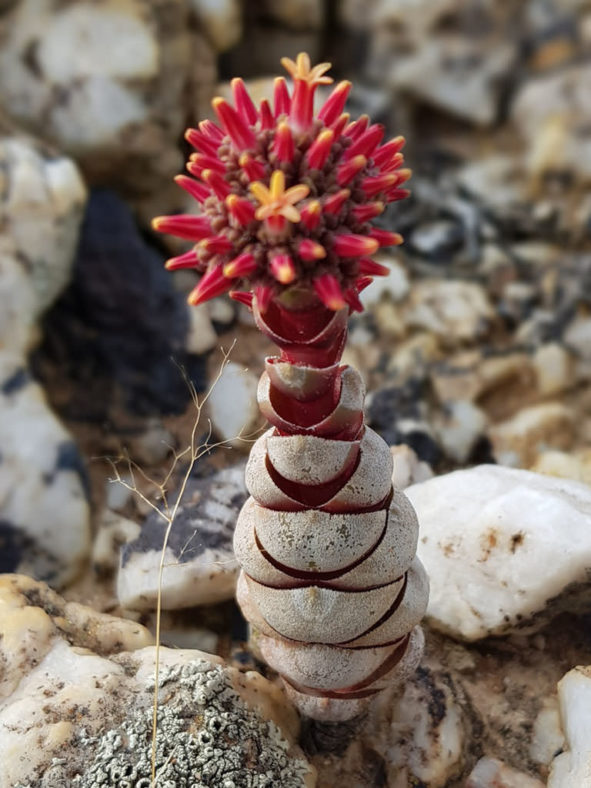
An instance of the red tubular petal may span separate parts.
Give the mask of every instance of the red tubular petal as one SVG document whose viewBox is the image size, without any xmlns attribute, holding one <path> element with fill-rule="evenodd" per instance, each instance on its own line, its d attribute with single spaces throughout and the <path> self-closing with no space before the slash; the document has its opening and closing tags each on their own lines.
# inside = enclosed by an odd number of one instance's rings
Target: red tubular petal
<svg viewBox="0 0 591 788">
<path fill-rule="evenodd" d="M 329 309 L 333 311 L 338 311 L 345 306 L 345 300 L 338 280 L 332 274 L 325 274 L 313 280 L 313 286 L 318 296 L 324 305 Z"/>
<path fill-rule="evenodd" d="M 273 145 L 273 151 L 277 157 L 278 161 L 283 162 L 288 162 L 292 161 L 294 153 L 294 143 L 293 138 L 289 124 L 287 122 L 283 122 L 278 125 Z"/>
<path fill-rule="evenodd" d="M 229 252 L 233 249 L 233 244 L 225 235 L 217 235 L 206 238 L 199 242 L 199 247 L 205 251 L 214 254 L 221 254 Z"/>
<path fill-rule="evenodd" d="M 403 243 L 403 238 L 400 234 L 375 227 L 372 227 L 370 234 L 371 237 L 378 241 L 380 247 L 399 245 Z"/>
<path fill-rule="evenodd" d="M 269 103 L 266 99 L 262 99 L 260 106 L 260 119 L 261 117 L 260 126 L 261 130 L 267 130 L 273 128 L 275 124 L 272 112 Z"/>
<path fill-rule="evenodd" d="M 343 81 L 337 84 L 319 112 L 318 117 L 324 122 L 326 126 L 330 126 L 336 121 L 343 111 L 348 96 L 352 86 L 351 82 Z"/>
<path fill-rule="evenodd" d="M 369 122 L 369 117 L 366 115 L 362 115 L 355 121 L 351 123 L 345 128 L 344 132 L 344 136 L 346 136 L 353 140 L 355 140 L 365 132 L 368 126 Z"/>
<path fill-rule="evenodd" d="M 334 132 L 335 140 L 339 138 L 342 134 L 349 121 L 350 117 L 349 113 L 343 113 L 331 127 Z"/>
<path fill-rule="evenodd" d="M 262 285 L 255 287 L 254 292 L 258 308 L 261 313 L 265 313 L 269 306 L 273 297 L 273 290 L 270 286 Z"/>
<path fill-rule="evenodd" d="M 256 140 L 254 134 L 244 119 L 223 99 L 219 97 L 212 100 L 212 105 L 221 123 L 231 140 L 235 148 L 240 151 L 253 148 L 256 144 Z"/>
<path fill-rule="evenodd" d="M 318 225 L 320 221 L 322 213 L 322 208 L 320 202 L 317 200 L 313 200 L 305 205 L 300 211 L 301 223 L 307 230 L 314 230 Z"/>
<path fill-rule="evenodd" d="M 291 101 L 290 112 L 290 119 L 298 130 L 305 130 L 309 128 L 312 122 L 315 85 L 310 84 L 304 80 L 296 79 L 293 96 Z"/>
<path fill-rule="evenodd" d="M 407 189 L 394 188 L 387 191 L 385 195 L 385 198 L 388 203 L 404 199 L 410 195 L 410 191 Z"/>
<path fill-rule="evenodd" d="M 198 130 L 189 127 L 186 131 L 184 136 L 191 146 L 208 154 L 216 157 L 219 143 L 211 139 Z"/>
<path fill-rule="evenodd" d="M 206 185 L 184 175 L 177 175 L 174 179 L 177 184 L 198 201 L 202 203 L 209 197 L 211 196 L 211 192 Z"/>
<path fill-rule="evenodd" d="M 212 169 L 225 175 L 226 169 L 225 164 L 216 157 L 199 153 L 191 154 L 190 159 L 200 172 L 206 169 Z"/>
<path fill-rule="evenodd" d="M 219 172 L 208 169 L 202 172 L 201 176 L 203 180 L 213 191 L 220 200 L 224 200 L 231 192 L 231 188 Z"/>
<path fill-rule="evenodd" d="M 251 125 L 255 124 L 258 118 L 258 114 L 254 104 L 241 78 L 234 78 L 231 82 L 231 86 L 233 94 L 235 107 L 237 111 L 246 122 Z"/>
<path fill-rule="evenodd" d="M 352 312 L 358 312 L 360 313 L 364 311 L 364 308 L 359 298 L 357 293 L 354 288 L 351 288 L 344 293 L 344 298 L 346 302 L 350 308 Z"/>
<path fill-rule="evenodd" d="M 239 164 L 241 168 L 247 176 L 250 181 L 258 181 L 263 179 L 265 175 L 265 168 L 262 163 L 254 159 L 250 154 L 244 153 L 239 157 Z"/>
<path fill-rule="evenodd" d="M 219 143 L 223 140 L 224 136 L 224 132 L 212 121 L 209 119 L 201 121 L 198 125 L 201 132 L 207 137 Z"/>
<path fill-rule="evenodd" d="M 353 208 L 352 212 L 356 220 L 363 223 L 369 221 L 382 213 L 385 207 L 384 203 L 380 201 L 376 201 L 357 205 Z"/>
<path fill-rule="evenodd" d="M 283 77 L 277 77 L 274 81 L 274 96 L 273 100 L 274 112 L 274 117 L 276 118 L 283 114 L 288 115 L 290 110 L 291 102 L 286 82 Z"/>
<path fill-rule="evenodd" d="M 298 245 L 298 254 L 300 258 L 308 262 L 322 259 L 326 257 L 326 249 L 319 243 L 310 239 L 303 239 Z"/>
<path fill-rule="evenodd" d="M 331 195 L 324 200 L 323 207 L 323 212 L 328 214 L 337 215 L 341 210 L 344 204 L 350 196 L 350 189 L 342 189 L 338 192 Z"/>
<path fill-rule="evenodd" d="M 180 215 L 156 217 L 152 221 L 152 227 L 159 232 L 168 233 L 187 240 L 195 241 L 199 241 L 205 238 L 211 234 L 212 230 L 208 217 L 188 214 L 180 214 Z"/>
<path fill-rule="evenodd" d="M 165 268 L 172 271 L 182 269 L 195 267 L 200 263 L 193 249 L 181 255 L 168 259 L 165 264 Z"/>
<path fill-rule="evenodd" d="M 375 239 L 363 235 L 345 234 L 335 236 L 333 243 L 333 249 L 336 254 L 342 257 L 356 257 L 364 255 L 374 254 L 380 246 Z"/>
<path fill-rule="evenodd" d="M 373 158 L 376 165 L 381 167 L 387 162 L 391 160 L 393 156 L 401 150 L 405 143 L 404 137 L 398 136 L 382 146 L 376 151 Z"/>
<path fill-rule="evenodd" d="M 374 276 L 388 276 L 390 273 L 390 269 L 369 258 L 363 257 L 358 262 L 358 271 L 360 275 L 373 277 Z"/>
<path fill-rule="evenodd" d="M 321 169 L 326 162 L 331 150 L 335 135 L 333 129 L 323 129 L 309 148 L 306 154 L 306 158 L 308 165 L 311 169 Z"/>
<path fill-rule="evenodd" d="M 404 168 L 406 169 L 401 169 L 397 171 L 397 177 L 396 186 L 398 187 L 400 186 L 412 177 L 412 170 L 408 168 Z"/>
<path fill-rule="evenodd" d="M 360 293 L 368 287 L 373 282 L 373 278 L 369 276 L 362 276 L 356 279 L 356 283 L 357 292 Z"/>
<path fill-rule="evenodd" d="M 367 160 L 365 156 L 359 155 L 345 162 L 338 167 L 336 175 L 338 184 L 343 185 L 351 182 L 356 175 L 366 166 Z"/>
<path fill-rule="evenodd" d="M 188 303 L 192 305 L 197 305 L 218 296 L 230 289 L 231 283 L 228 279 L 224 277 L 221 266 L 217 266 L 205 274 L 191 293 L 188 298 Z"/>
<path fill-rule="evenodd" d="M 385 173 L 378 176 L 369 176 L 363 179 L 361 185 L 366 196 L 369 198 L 373 197 L 382 192 L 385 192 L 397 183 L 397 175 L 393 173 Z"/>
<path fill-rule="evenodd" d="M 363 155 L 369 157 L 374 151 L 381 141 L 384 135 L 384 128 L 382 124 L 376 124 L 371 126 L 357 138 L 353 144 L 346 150 L 347 159 L 357 155 Z"/>
<path fill-rule="evenodd" d="M 404 158 L 403 154 L 399 152 L 393 155 L 391 159 L 385 162 L 380 168 L 382 172 L 392 172 L 399 169 L 404 162 Z"/>
<path fill-rule="evenodd" d="M 269 266 L 272 274 L 275 279 L 282 284 L 287 285 L 294 281 L 296 274 L 295 266 L 290 256 L 286 254 L 278 254 L 271 258 Z"/>
<path fill-rule="evenodd" d="M 223 266 L 223 273 L 225 278 L 244 278 L 250 276 L 257 269 L 258 265 L 253 255 L 246 252 L 241 254 Z"/>
<path fill-rule="evenodd" d="M 226 199 L 226 205 L 233 219 L 241 226 L 245 226 L 254 220 L 255 212 L 255 207 L 251 201 L 245 198 L 242 198 L 235 194 L 230 194 Z"/>
<path fill-rule="evenodd" d="M 234 300 L 245 305 L 250 309 L 252 309 L 253 294 L 249 292 L 239 291 L 230 291 L 229 296 Z"/>
</svg>

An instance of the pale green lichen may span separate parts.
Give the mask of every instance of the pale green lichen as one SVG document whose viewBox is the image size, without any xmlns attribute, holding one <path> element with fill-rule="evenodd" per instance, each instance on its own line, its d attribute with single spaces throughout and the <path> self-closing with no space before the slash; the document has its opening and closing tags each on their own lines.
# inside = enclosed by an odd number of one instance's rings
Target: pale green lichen
<svg viewBox="0 0 591 788">
<path fill-rule="evenodd" d="M 262 718 L 242 700 L 233 687 L 224 668 L 202 660 L 161 670 L 159 686 L 158 731 L 156 754 L 156 788 L 299 788 L 304 786 L 309 768 L 306 761 L 290 756 L 288 743 L 275 723 Z M 146 701 L 119 725 L 97 736 L 88 736 L 83 730 L 73 744 L 78 753 L 83 753 L 84 771 L 75 775 L 64 759 L 56 759 L 40 780 L 21 788 L 112 788 L 151 788 L 152 710 Z"/>
</svg>

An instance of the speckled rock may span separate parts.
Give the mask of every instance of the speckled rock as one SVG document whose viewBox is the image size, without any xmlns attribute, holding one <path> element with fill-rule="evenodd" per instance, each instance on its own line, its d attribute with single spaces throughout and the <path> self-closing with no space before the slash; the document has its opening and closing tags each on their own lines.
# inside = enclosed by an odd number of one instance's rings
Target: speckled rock
<svg viewBox="0 0 591 788">
<path fill-rule="evenodd" d="M 190 480 L 176 515 L 165 552 L 162 582 L 162 609 L 174 609 L 218 602 L 233 597 L 239 569 L 232 548 L 234 528 L 239 509 L 246 497 L 244 481 L 244 465 L 240 464 L 205 477 Z M 155 609 L 158 589 L 162 546 L 167 525 L 166 520 L 152 512 L 146 520 L 138 537 L 123 547 L 117 585 L 118 600 L 124 607 L 139 610 Z M 168 499 L 174 502 L 174 494 Z"/>
<path fill-rule="evenodd" d="M 431 581 L 431 594 L 427 615 L 432 625 L 456 637 L 471 641 L 491 635 L 517 631 L 534 631 L 559 611 L 589 609 L 591 598 L 588 575 L 591 564 L 591 537 L 588 526 L 591 509 L 591 487 L 571 481 L 556 479 L 526 471 L 485 465 L 444 475 L 410 487 L 405 491 L 417 512 L 421 528 L 418 555 L 426 566 Z"/>
<path fill-rule="evenodd" d="M 422 280 L 413 286 L 405 306 L 405 321 L 409 327 L 425 329 L 434 333 L 447 344 L 452 345 L 479 338 L 487 332 L 494 318 L 494 311 L 483 288 L 477 284 L 458 280 L 453 281 L 437 280 Z"/>
<path fill-rule="evenodd" d="M 0 351 L 0 572 L 25 572 L 57 586 L 63 586 L 78 574 L 90 550 L 89 493 L 85 465 L 74 441 L 49 408 L 42 390 L 33 380 L 20 356 Z"/>
<path fill-rule="evenodd" d="M 240 0 L 190 0 L 190 6 L 200 27 L 217 52 L 223 52 L 230 48 L 239 41 L 242 33 L 242 12 Z"/>
<path fill-rule="evenodd" d="M 102 511 L 97 518 L 97 529 L 92 548 L 92 564 L 94 569 L 99 575 L 108 576 L 115 572 L 119 564 L 119 555 L 120 547 L 138 537 L 141 529 L 139 524 L 119 514 L 107 509 Z"/>
<path fill-rule="evenodd" d="M 263 0 L 263 5 L 269 16 L 281 24 L 293 30 L 315 30 L 321 28 L 324 20 L 325 12 L 325 0 Z"/>
<path fill-rule="evenodd" d="M 547 449 L 540 452 L 530 470 L 540 473 L 581 482 L 591 486 L 591 448 L 585 448 L 569 452 Z"/>
<path fill-rule="evenodd" d="M 583 63 L 528 80 L 514 98 L 512 109 L 512 117 L 528 147 L 528 166 L 533 176 L 540 176 L 548 172 L 567 172 L 577 179 L 587 181 L 591 180 L 591 138 L 589 134 L 589 122 L 591 118 L 590 86 L 591 82 L 591 66 Z"/>
<path fill-rule="evenodd" d="M 500 464 L 516 467 L 529 467 L 533 462 L 539 450 L 547 448 L 567 449 L 573 444 L 575 433 L 575 416 L 574 411 L 560 402 L 548 402 L 523 408 L 512 418 L 491 427 L 488 432 L 493 448 L 495 458 Z"/>
<path fill-rule="evenodd" d="M 65 602 L 45 587 L 20 576 L 0 579 L 0 604 L 4 612 L 0 624 L 2 651 L 8 670 L 0 695 L 0 774 L 2 785 L 35 788 L 57 785 L 84 788 L 139 786 L 150 785 L 155 653 L 149 633 L 138 624 L 95 613 L 83 606 Z M 158 732 L 156 752 L 156 775 L 161 785 L 198 785 L 209 786 L 252 785 L 312 788 L 315 783 L 314 773 L 296 746 L 297 717 L 285 704 L 280 691 L 256 673 L 243 674 L 223 666 L 221 659 L 202 652 L 161 648 L 158 699 Z"/>
<path fill-rule="evenodd" d="M 558 690 L 562 723 L 566 739 L 565 751 L 557 756 L 553 762 L 547 788 L 571 788 L 591 785 L 591 667 L 579 666 L 568 672 L 558 684 Z"/>
<path fill-rule="evenodd" d="M 379 0 L 370 4 L 350 0 L 345 5 L 345 19 L 358 22 L 356 26 L 369 27 L 372 33 L 370 65 L 373 75 L 383 78 L 385 73 L 391 85 L 399 90 L 403 89 L 414 97 L 451 114 L 478 125 L 488 125 L 496 119 L 502 84 L 507 80 L 516 54 L 516 47 L 508 35 L 503 35 L 508 14 L 491 6 L 483 8 L 474 3 L 445 0 L 435 3 L 426 0 L 410 3 L 400 0 Z"/>
<path fill-rule="evenodd" d="M 477 441 L 484 435 L 488 422 L 485 412 L 468 400 L 461 399 L 445 403 L 435 421 L 434 428 L 444 451 L 449 458 L 459 463 L 463 463 L 467 461 Z"/>
<path fill-rule="evenodd" d="M 0 138 L 0 225 L 3 231 L 0 243 L 0 347 L 24 353 L 36 338 L 35 325 L 42 312 L 52 303 L 69 281 L 86 195 L 85 187 L 75 166 L 72 161 L 24 137 L 4 136 Z"/>
<path fill-rule="evenodd" d="M 403 490 L 412 484 L 421 482 L 433 477 L 433 472 L 429 465 L 425 462 L 420 461 L 415 451 L 405 444 L 401 444 L 390 448 L 393 460 L 393 469 L 392 481 L 394 488 Z"/>
<path fill-rule="evenodd" d="M 94 179 L 110 178 L 124 183 L 139 192 L 180 167 L 180 155 L 175 145 L 184 125 L 183 93 L 186 89 L 191 65 L 191 41 L 188 23 L 188 4 L 183 0 L 160 0 L 147 4 L 138 0 L 62 3 L 57 0 L 20 0 L 4 19 L 4 40 L 0 57 L 0 89 L 7 112 L 79 159 L 87 173 Z"/>
</svg>

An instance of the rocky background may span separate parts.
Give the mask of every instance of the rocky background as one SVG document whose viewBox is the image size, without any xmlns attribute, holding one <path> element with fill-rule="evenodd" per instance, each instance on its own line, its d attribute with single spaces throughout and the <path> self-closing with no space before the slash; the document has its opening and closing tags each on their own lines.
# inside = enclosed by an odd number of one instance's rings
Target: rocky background
<svg viewBox="0 0 591 788">
<path fill-rule="evenodd" d="M 0 0 L 0 573 L 0 784 L 9 788 L 94 787 L 149 788 L 156 623 L 159 579 L 162 609 L 157 770 L 159 786 L 292 786 L 528 788 L 590 788 L 591 776 L 591 3 L 587 0 Z M 246 313 L 227 301 L 190 309 L 184 305 L 193 274 L 162 271 L 175 242 L 152 235 L 148 222 L 156 214 L 192 209 L 171 179 L 184 167 L 183 129 L 210 114 L 209 101 L 240 74 L 258 97 L 268 94 L 281 57 L 302 52 L 333 63 L 336 77 L 353 78 L 352 112 L 369 114 L 406 138 L 413 196 L 389 211 L 384 224 L 405 234 L 406 244 L 386 259 L 393 273 L 364 292 L 366 312 L 352 321 L 346 360 L 360 368 L 368 384 L 367 420 L 393 446 L 396 485 L 407 490 L 421 520 L 420 556 L 432 578 L 425 658 L 414 679 L 397 695 L 385 693 L 367 718 L 349 726 L 316 725 L 296 719 L 269 672 L 248 649 L 246 628 L 232 599 L 237 570 L 231 547 L 233 525 L 244 496 L 243 459 L 261 426 L 254 396 L 267 346 Z M 161 564 L 167 511 L 191 470 Z M 197 462 L 186 451 L 197 416 Z M 200 414 L 193 397 L 202 397 L 223 370 Z"/>
</svg>

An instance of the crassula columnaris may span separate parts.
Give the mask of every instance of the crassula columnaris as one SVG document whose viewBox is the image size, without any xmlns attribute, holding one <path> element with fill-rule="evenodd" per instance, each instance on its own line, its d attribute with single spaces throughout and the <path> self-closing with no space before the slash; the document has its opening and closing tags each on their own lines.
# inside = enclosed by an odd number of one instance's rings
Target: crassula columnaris
<svg viewBox="0 0 591 788">
<path fill-rule="evenodd" d="M 202 275 L 188 302 L 198 304 L 226 292 L 252 309 L 258 328 L 280 347 L 280 356 L 267 358 L 258 391 L 259 406 L 272 427 L 253 445 L 245 479 L 251 496 L 238 517 L 234 547 L 242 568 L 236 596 L 266 661 L 282 675 L 287 692 L 303 713 L 321 720 L 344 720 L 358 715 L 378 691 L 404 680 L 417 666 L 424 642 L 418 625 L 427 605 L 428 583 L 423 567 L 415 556 L 419 524 L 406 496 L 392 488 L 392 458 L 387 444 L 363 423 L 364 386 L 358 371 L 339 362 L 346 339 L 348 313 L 362 310 L 359 292 L 388 269 L 370 258 L 379 248 L 401 243 L 400 235 L 371 225 L 388 203 L 407 196 L 403 185 L 411 173 L 402 167 L 402 136 L 383 143 L 384 129 L 364 116 L 352 122 L 343 111 L 351 85 L 344 80 L 334 88 L 316 115 L 314 109 L 316 87 L 333 82 L 326 74 L 330 63 L 311 67 L 308 55 L 300 54 L 296 61 L 282 60 L 294 83 L 291 93 L 284 78 L 276 78 L 272 105 L 264 99 L 256 108 L 241 79 L 232 80 L 234 107 L 219 97 L 212 102 L 220 125 L 207 120 L 185 135 L 195 150 L 186 166 L 191 176 L 179 175 L 176 181 L 201 204 L 200 214 L 156 218 L 153 227 L 196 243 L 189 251 L 168 261 L 168 269 L 193 268 Z"/>
</svg>

